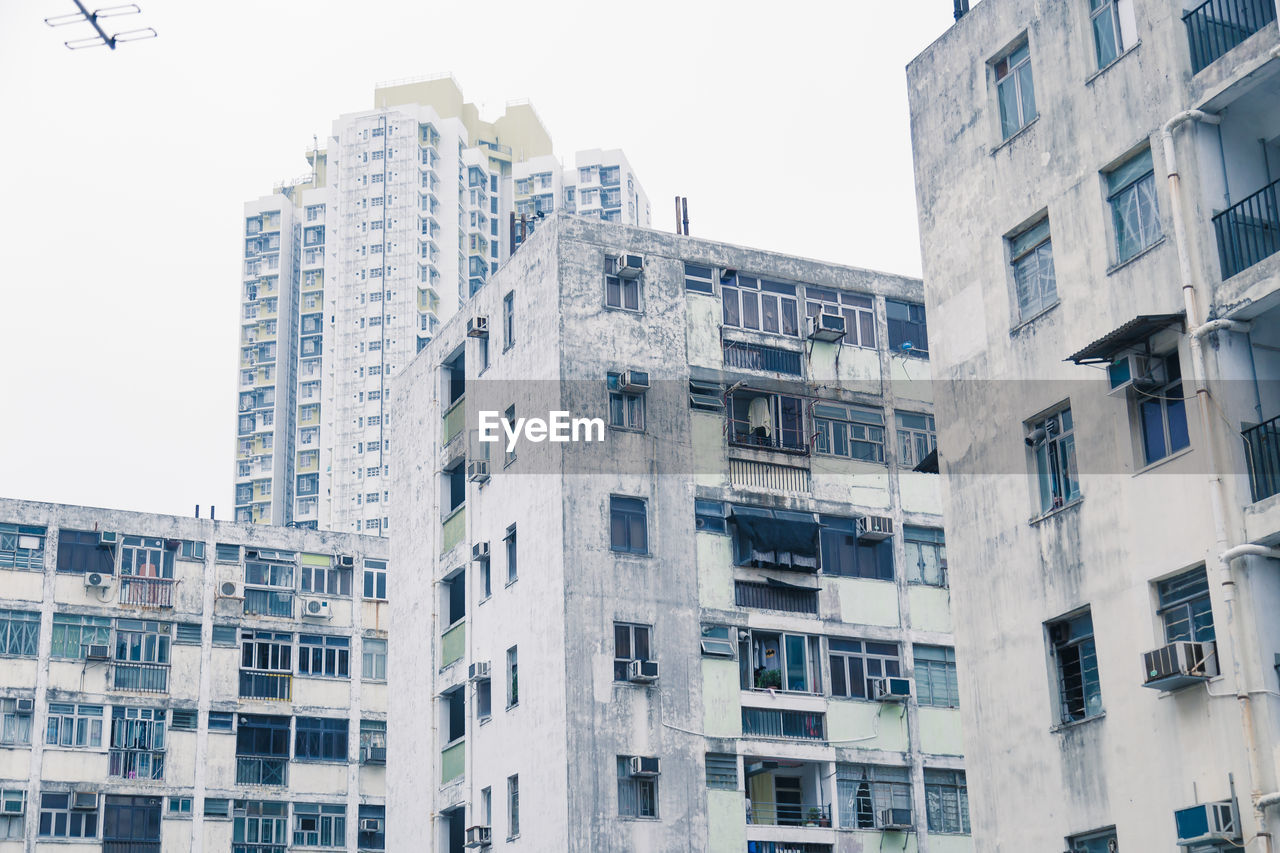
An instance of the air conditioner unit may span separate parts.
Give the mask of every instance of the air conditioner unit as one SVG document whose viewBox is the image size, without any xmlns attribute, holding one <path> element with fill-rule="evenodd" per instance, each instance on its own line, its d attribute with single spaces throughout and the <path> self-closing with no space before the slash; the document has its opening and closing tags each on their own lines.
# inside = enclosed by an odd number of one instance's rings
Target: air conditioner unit
<svg viewBox="0 0 1280 853">
<path fill-rule="evenodd" d="M 628 279 L 633 279 L 638 277 L 643 271 L 643 256 L 632 254 L 623 254 L 615 260 L 614 269 L 614 274 L 621 278 Z"/>
<path fill-rule="evenodd" d="M 118 532 L 102 531 L 99 534 L 99 545 L 102 547 L 110 547 L 116 545 L 118 542 Z"/>
<path fill-rule="evenodd" d="M 809 326 L 808 337 L 813 340 L 827 342 L 836 342 L 842 339 L 846 333 L 846 323 L 845 318 L 842 314 L 836 313 L 821 312 L 809 318 Z"/>
<path fill-rule="evenodd" d="M 98 806 L 98 793 L 95 791 L 76 791 L 72 793 L 72 799 L 71 808 L 77 810 L 95 810 Z"/>
<path fill-rule="evenodd" d="M 1184 641 L 1170 644 L 1143 654 L 1144 687 L 1162 690 L 1173 690 L 1196 683 L 1202 682 L 1218 674 L 1216 655 L 1216 644 L 1212 642 L 1194 642 Z"/>
<path fill-rule="evenodd" d="M 478 661 L 470 664 L 468 670 L 468 680 L 473 682 L 490 678 L 490 663 L 487 661 Z"/>
<path fill-rule="evenodd" d="M 490 556 L 490 544 L 486 541 L 473 544 L 472 553 L 472 560 L 487 560 Z"/>
<path fill-rule="evenodd" d="M 1125 396 L 1131 388 L 1142 391 L 1150 391 L 1165 382 L 1163 361 L 1136 354 L 1129 354 L 1116 359 L 1107 368 L 1109 387 L 1108 394 L 1112 396 Z"/>
<path fill-rule="evenodd" d="M 649 375 L 646 371 L 631 370 L 627 370 L 620 375 L 619 380 L 619 389 L 628 393 L 643 393 L 648 391 L 650 387 L 650 380 Z"/>
<path fill-rule="evenodd" d="M 23 715 L 32 714 L 34 710 L 35 703 L 33 698 L 20 698 L 15 699 L 15 713 Z"/>
<path fill-rule="evenodd" d="M 334 563 L 337 568 L 346 569 L 353 569 L 355 562 L 354 556 L 350 555 L 341 554 L 335 556 Z"/>
<path fill-rule="evenodd" d="M 893 520 L 889 517 L 868 515 L 858 518 L 856 524 L 857 537 L 859 541 L 880 541 L 893 537 Z"/>
<path fill-rule="evenodd" d="M 362 818 L 360 821 L 360 833 L 381 833 L 383 830 L 383 820 L 380 818 Z"/>
<path fill-rule="evenodd" d="M 660 763 L 658 758 L 654 757 L 635 756 L 630 758 L 630 775 L 633 777 L 655 777 L 660 775 Z"/>
<path fill-rule="evenodd" d="M 239 599 L 244 597 L 242 584 L 239 581 L 227 579 L 219 583 L 218 592 L 218 597 L 223 598 L 235 598 Z"/>
<path fill-rule="evenodd" d="M 659 667 L 657 661 L 633 660 L 628 663 L 627 676 L 629 681 L 633 683 L 649 684 L 658 680 Z"/>
<path fill-rule="evenodd" d="M 911 680 L 903 677 L 881 677 L 872 680 L 873 700 L 884 702 L 905 702 L 911 695 Z"/>
<path fill-rule="evenodd" d="M 488 320 L 487 316 L 482 315 L 478 315 L 467 320 L 467 337 L 482 338 L 488 337 L 489 333 Z"/>
<path fill-rule="evenodd" d="M 1238 844 L 1241 833 L 1233 802 L 1228 800 L 1209 803 L 1205 803 L 1175 811 L 1174 815 L 1177 831 L 1177 845 L 1185 847 L 1191 847 L 1202 844 L 1220 842 Z"/>
<path fill-rule="evenodd" d="M 109 645 L 105 644 L 90 644 L 85 646 L 85 658 L 88 660 L 109 660 L 111 656 L 111 649 Z"/>
<path fill-rule="evenodd" d="M 478 825 L 466 828 L 466 839 L 465 846 L 469 848 L 475 848 L 488 846 L 492 843 L 491 828 L 487 826 Z"/>
<path fill-rule="evenodd" d="M 362 763 L 368 764 L 385 765 L 386 761 L 386 746 L 367 746 L 362 752 Z"/>
<path fill-rule="evenodd" d="M 307 618 L 328 620 L 332 618 L 331 604 L 329 601 L 321 599 L 303 599 L 303 616 Z"/>
<path fill-rule="evenodd" d="M 15 799 L 4 799 L 0 804 L 0 813 L 8 815 L 23 814 L 24 800 L 20 797 Z"/>
<path fill-rule="evenodd" d="M 487 482 L 490 478 L 488 460 L 474 460 L 468 463 L 467 474 L 469 480 L 473 482 L 480 483 Z"/>
<path fill-rule="evenodd" d="M 86 572 L 84 575 L 84 585 L 89 588 L 98 588 L 105 589 L 111 586 L 113 579 L 113 575 L 97 572 Z"/>
<path fill-rule="evenodd" d="M 887 831 L 909 831 L 913 829 L 911 810 L 907 808 L 887 808 L 881 810 L 879 816 L 879 829 Z"/>
</svg>

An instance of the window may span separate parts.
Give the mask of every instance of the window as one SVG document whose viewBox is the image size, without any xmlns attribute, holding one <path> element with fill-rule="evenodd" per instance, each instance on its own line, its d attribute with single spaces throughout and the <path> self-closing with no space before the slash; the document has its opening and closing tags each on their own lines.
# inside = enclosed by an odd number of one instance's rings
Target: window
<svg viewBox="0 0 1280 853">
<path fill-rule="evenodd" d="M 300 569 L 301 581 L 301 591 L 305 593 L 338 596 L 349 596 L 351 592 L 351 579 L 352 573 L 350 569 L 342 569 L 334 565 L 316 566 L 301 565 Z"/>
<path fill-rule="evenodd" d="M 0 790 L 0 841 L 12 840 L 21 841 L 24 836 L 24 820 L 26 791 L 22 789 L 10 788 Z"/>
<path fill-rule="evenodd" d="M 279 616 L 289 618 L 293 616 L 294 566 L 290 564 L 246 561 L 245 570 L 244 611 L 246 615 L 256 615 Z"/>
<path fill-rule="evenodd" d="M 897 425 L 899 464 L 907 468 L 915 468 L 936 449 L 936 437 L 934 415 L 895 411 Z"/>
<path fill-rule="evenodd" d="M 738 772 L 737 755 L 731 754 L 707 753 L 705 758 L 707 787 L 711 789 L 730 790 L 736 790 L 738 783 Z"/>
<path fill-rule="evenodd" d="M 610 257 L 605 259 L 605 303 L 607 307 L 636 311 L 640 311 L 639 298 L 640 282 L 639 278 L 624 279 L 616 275 L 610 274 L 616 261 Z"/>
<path fill-rule="evenodd" d="M 874 696 L 871 681 L 877 678 L 902 676 L 897 644 L 838 638 L 828 638 L 828 645 L 831 674 L 831 696 L 864 699 Z"/>
<path fill-rule="evenodd" d="M 236 625 L 220 625 L 216 624 L 212 626 L 212 644 L 216 647 L 236 647 L 238 643 L 237 630 Z"/>
<path fill-rule="evenodd" d="M 195 731 L 198 726 L 198 711 L 194 708 L 173 708 L 171 712 L 170 729 L 176 731 Z"/>
<path fill-rule="evenodd" d="M 930 833 L 969 834 L 970 830 L 966 777 L 964 771 L 924 768 L 924 780 L 927 826 Z"/>
<path fill-rule="evenodd" d="M 2 523 L 0 527 L 0 568 L 6 568 L 37 571 L 43 570 L 44 548 L 46 533 L 45 527 Z"/>
<path fill-rule="evenodd" d="M 378 720 L 362 719 L 360 723 L 359 738 L 359 746 L 362 754 L 367 754 L 368 750 L 377 747 L 385 749 L 387 742 L 387 724 L 385 720 Z"/>
<path fill-rule="evenodd" d="M 857 519 L 832 516 L 821 516 L 821 563 L 824 574 L 882 580 L 894 580 L 893 547 L 891 538 L 878 541 L 863 541 L 857 535 Z"/>
<path fill-rule="evenodd" d="M 824 313 L 841 315 L 845 321 L 845 335 L 841 342 L 848 345 L 874 349 L 876 345 L 874 304 L 872 296 L 806 286 L 805 291 L 807 317 L 812 318 Z"/>
<path fill-rule="evenodd" d="M 798 305 L 795 285 L 761 279 L 753 276 L 737 275 L 721 282 L 721 290 L 724 325 L 784 335 L 799 336 Z"/>
<path fill-rule="evenodd" d="M 516 408 L 514 404 L 506 409 L 503 416 L 505 422 L 504 431 L 508 435 L 516 430 Z M 517 457 L 513 446 L 504 452 L 504 467 L 513 463 Z"/>
<path fill-rule="evenodd" d="M 1036 464 L 1040 498 L 1041 512 L 1048 512 L 1080 497 L 1074 440 L 1072 415 L 1069 407 L 1031 425 L 1030 438 L 1034 440 L 1033 448 Z"/>
<path fill-rule="evenodd" d="M 345 636 L 327 635 L 299 635 L 298 656 L 298 674 L 316 677 L 333 677 L 344 678 L 349 677 L 349 638 Z"/>
<path fill-rule="evenodd" d="M 112 710 L 111 732 L 109 760 L 109 775 L 129 779 L 141 779 L 160 780 L 164 778 L 166 710 L 158 709 L 115 706 Z"/>
<path fill-rule="evenodd" d="M 908 582 L 944 587 L 948 586 L 944 530 L 940 529 L 903 525 L 903 536 L 906 555 L 906 566 Z"/>
<path fill-rule="evenodd" d="M 364 564 L 364 581 L 363 598 L 374 600 L 387 600 L 387 569 L 385 560 L 379 560 L 365 559 Z"/>
<path fill-rule="evenodd" d="M 504 343 L 504 351 L 509 349 L 515 344 L 514 311 L 514 291 L 508 293 L 504 296 L 503 303 L 503 321 Z"/>
<path fill-rule="evenodd" d="M 230 801 L 224 798 L 210 798 L 206 797 L 204 801 L 204 815 L 207 817 L 230 817 Z"/>
<path fill-rule="evenodd" d="M 705 655 L 731 658 L 735 657 L 735 644 L 738 630 L 729 626 L 702 624 L 701 629 L 701 651 Z"/>
<path fill-rule="evenodd" d="M 1010 256 L 1020 320 L 1028 320 L 1058 302 L 1049 220 L 1045 219 L 1009 239 Z"/>
<path fill-rule="evenodd" d="M 612 551 L 639 554 L 648 554 L 647 535 L 646 504 L 640 499 L 615 496 L 610 497 L 610 546 Z"/>
<path fill-rule="evenodd" d="M 124 619 L 118 619 L 116 627 L 115 660 L 124 662 L 160 665 L 166 665 L 170 663 L 171 623 Z M 117 687 L 122 686 L 117 676 Z"/>
<path fill-rule="evenodd" d="M 31 741 L 31 733 L 33 714 L 29 712 L 18 712 L 16 698 L 0 698 L 0 745 L 29 745 Z"/>
<path fill-rule="evenodd" d="M 346 806 L 342 804 L 322 804 L 294 803 L 293 807 L 294 823 L 292 845 L 298 847 L 340 848 L 345 846 L 346 824 Z"/>
<path fill-rule="evenodd" d="M 1002 139 L 1008 139 L 1038 116 L 1029 53 L 1029 45 L 1025 43 L 994 63 L 994 68 L 1001 125 Z"/>
<path fill-rule="evenodd" d="M 387 650 L 387 640 L 366 637 L 362 641 L 362 678 L 369 680 L 377 680 L 381 681 L 386 679 Z"/>
<path fill-rule="evenodd" d="M 1090 0 L 1090 16 L 1096 51 L 1097 67 L 1101 69 L 1109 65 L 1130 46 L 1134 38 L 1132 16 L 1132 9 L 1129 4 L 1130 0 Z"/>
<path fill-rule="evenodd" d="M 1151 152 L 1149 147 L 1106 174 L 1108 194 L 1116 236 L 1117 262 L 1128 260 L 1158 240 L 1162 233 Z"/>
<path fill-rule="evenodd" d="M 72 793 L 63 793 L 41 792 L 38 832 L 40 837 L 96 839 L 98 832 L 98 808 L 86 809 L 71 808 Z"/>
<path fill-rule="evenodd" d="M 1091 616 L 1088 611 L 1080 615 L 1055 622 L 1048 625 L 1053 655 L 1056 661 L 1058 694 L 1060 709 L 1059 720 L 1064 723 L 1092 718 L 1102 713 L 1098 668 Z"/>
<path fill-rule="evenodd" d="M 518 575 L 517 566 L 517 546 L 516 525 L 513 524 L 507 528 L 506 534 L 504 538 L 506 554 L 507 572 L 507 585 L 517 580 Z"/>
<path fill-rule="evenodd" d="M 724 502 L 718 501 L 695 499 L 695 528 L 700 531 L 722 533 L 727 532 L 726 511 Z"/>
<path fill-rule="evenodd" d="M 166 548 L 164 539 L 148 537 L 126 536 L 122 538 L 120 576 L 173 579 L 174 551 Z"/>
<path fill-rule="evenodd" d="M 107 617 L 86 616 L 55 613 L 53 617 L 51 657 L 69 659 L 80 659 L 84 657 L 87 645 L 111 645 L 111 619 Z"/>
<path fill-rule="evenodd" d="M 208 716 L 208 729 L 211 731 L 232 731 L 234 723 L 234 714 L 231 712 L 209 711 Z"/>
<path fill-rule="evenodd" d="M 36 656 L 38 648 L 39 614 L 35 612 L 12 610 L 0 610 L 0 655 L 21 656 Z"/>
<path fill-rule="evenodd" d="M 1117 845 L 1117 837 L 1114 829 L 1105 830 L 1073 836 L 1067 839 L 1068 853 L 1110 853 Z"/>
<path fill-rule="evenodd" d="M 955 650 L 950 647 L 915 645 L 913 649 L 915 678 L 918 704 L 951 708 L 959 707 L 957 676 Z"/>
<path fill-rule="evenodd" d="M 751 390 L 739 390 L 728 396 L 728 410 L 730 421 L 729 441 L 733 444 L 801 452 L 807 451 L 803 421 L 804 402 L 798 397 L 774 394 Z"/>
<path fill-rule="evenodd" d="M 506 651 L 507 676 L 507 707 L 510 708 L 518 704 L 518 668 L 517 647 L 513 646 Z"/>
<path fill-rule="evenodd" d="M 296 717 L 294 753 L 296 760 L 346 761 L 348 750 L 348 720 L 341 718 L 300 717 Z"/>
<path fill-rule="evenodd" d="M 475 703 L 477 720 L 481 722 L 488 720 L 491 716 L 492 700 L 492 683 L 490 679 L 486 678 L 476 681 L 476 696 Z"/>
<path fill-rule="evenodd" d="M 508 839 L 514 838 L 519 835 L 519 790 L 518 775 L 508 776 L 507 782 L 508 804 Z"/>
<path fill-rule="evenodd" d="M 253 801 L 235 800 L 234 805 L 234 824 L 232 842 L 232 850 L 236 853 L 275 853 L 285 850 L 289 841 L 288 830 L 288 804 L 283 802 Z"/>
<path fill-rule="evenodd" d="M 714 290 L 714 271 L 712 267 L 694 264 L 684 263 L 684 270 L 686 291 L 713 294 Z"/>
<path fill-rule="evenodd" d="M 893 351 L 924 357 L 928 357 L 928 344 L 925 306 L 915 303 L 886 300 L 886 311 L 889 349 Z"/>
<path fill-rule="evenodd" d="M 747 566 L 788 569 L 804 572 L 815 572 L 818 567 L 818 538 L 819 526 L 817 518 L 811 513 L 742 505 L 733 505 L 732 518 L 734 525 L 734 564 Z"/>
<path fill-rule="evenodd" d="M 609 400 L 610 426 L 614 428 L 643 431 L 645 424 L 645 394 L 623 392 L 620 387 L 620 373 L 611 372 L 606 375 Z"/>
<path fill-rule="evenodd" d="M 176 623 L 173 644 L 178 645 L 200 645 L 202 640 L 202 627 L 200 623 Z"/>
<path fill-rule="evenodd" d="M 911 789 L 909 768 L 872 765 L 837 764 L 837 795 L 841 827 L 852 828 L 875 829 L 882 810 L 893 808 L 911 809 Z"/>
<path fill-rule="evenodd" d="M 385 850 L 385 806 L 379 805 L 360 805 L 358 809 L 358 817 L 361 822 L 361 829 L 358 836 L 358 845 L 361 850 Z M 375 821 L 376 830 L 368 831 L 363 828 L 365 820 Z"/>
<path fill-rule="evenodd" d="M 630 770 L 630 756 L 617 756 L 618 794 L 619 816 L 637 818 L 657 818 L 657 776 L 642 777 L 632 776 Z"/>
<path fill-rule="evenodd" d="M 1165 629 L 1165 642 L 1191 641 L 1200 642 L 1214 641 L 1216 637 L 1206 572 L 1203 567 L 1161 582 L 1157 586 L 1159 601 L 1159 614 Z"/>
<path fill-rule="evenodd" d="M 821 693 L 821 679 L 819 670 L 821 655 L 820 638 L 751 628 L 748 638 L 739 640 L 740 687 L 744 690 L 766 689 L 808 693 Z"/>
<path fill-rule="evenodd" d="M 1153 357 L 1150 361 L 1152 376 L 1158 377 L 1159 386 L 1149 391 L 1135 388 L 1137 409 L 1143 443 L 1144 457 L 1147 464 L 1151 464 L 1189 446 L 1189 436 L 1178 355 L 1175 353 L 1163 358 Z"/>
<path fill-rule="evenodd" d="M 614 622 L 615 649 L 614 666 L 614 681 L 628 681 L 628 665 L 633 660 L 650 661 L 650 626 L 644 625 Z"/>
<path fill-rule="evenodd" d="M 190 817 L 193 810 L 193 797 L 168 796 L 167 801 L 167 814 L 172 818 Z"/>
<path fill-rule="evenodd" d="M 813 407 L 816 452 L 820 454 L 846 457 L 863 461 L 884 463 L 884 415 L 882 411 L 865 407 L 824 402 L 818 402 Z"/>
<path fill-rule="evenodd" d="M 82 705 L 50 703 L 46 734 L 46 744 L 56 746 L 98 748 L 102 746 L 104 711 L 101 705 Z"/>
<path fill-rule="evenodd" d="M 63 529 L 59 531 L 58 540 L 57 571 L 82 573 L 96 572 L 111 576 L 114 572 L 114 555 L 110 549 L 100 544 L 100 533 L 93 531 L 80 531 Z"/>
<path fill-rule="evenodd" d="M 240 546 L 232 544 L 215 543 L 215 560 L 218 562 L 240 562 Z"/>
</svg>

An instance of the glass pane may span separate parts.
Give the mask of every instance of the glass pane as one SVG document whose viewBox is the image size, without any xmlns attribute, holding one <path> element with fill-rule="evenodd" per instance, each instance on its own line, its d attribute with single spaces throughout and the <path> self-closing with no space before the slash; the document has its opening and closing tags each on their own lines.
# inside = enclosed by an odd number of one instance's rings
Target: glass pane
<svg viewBox="0 0 1280 853">
<path fill-rule="evenodd" d="M 1098 67 L 1103 68 L 1115 60 L 1119 52 L 1119 47 L 1116 35 L 1114 16 L 1110 8 L 1105 8 L 1093 17 L 1093 26 L 1096 48 Z"/>
<path fill-rule="evenodd" d="M 807 689 L 806 678 L 806 645 L 804 636 L 786 635 L 785 640 L 787 690 L 803 691 Z"/>
</svg>

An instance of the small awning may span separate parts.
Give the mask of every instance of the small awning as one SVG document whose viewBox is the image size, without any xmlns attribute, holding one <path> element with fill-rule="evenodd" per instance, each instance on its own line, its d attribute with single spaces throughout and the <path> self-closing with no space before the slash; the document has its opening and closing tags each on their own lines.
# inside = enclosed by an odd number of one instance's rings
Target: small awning
<svg viewBox="0 0 1280 853">
<path fill-rule="evenodd" d="M 732 517 L 738 528 L 759 550 L 788 552 L 795 555 L 816 556 L 818 552 L 818 536 L 820 525 L 815 514 L 810 513 L 745 506 L 733 506 Z"/>
<path fill-rule="evenodd" d="M 806 586 L 793 584 L 771 578 L 765 578 L 766 582 L 769 587 L 807 592 L 817 592 L 819 588 L 812 586 Z"/>
<path fill-rule="evenodd" d="M 1077 364 L 1108 363 L 1114 361 L 1115 357 L 1126 350 L 1143 345 L 1155 333 L 1170 326 L 1183 323 L 1184 316 L 1181 312 L 1172 314 L 1140 315 L 1073 354 L 1066 359 Z"/>
<path fill-rule="evenodd" d="M 937 474 L 939 473 L 937 448 L 935 448 L 911 470 L 915 472 Z"/>
</svg>

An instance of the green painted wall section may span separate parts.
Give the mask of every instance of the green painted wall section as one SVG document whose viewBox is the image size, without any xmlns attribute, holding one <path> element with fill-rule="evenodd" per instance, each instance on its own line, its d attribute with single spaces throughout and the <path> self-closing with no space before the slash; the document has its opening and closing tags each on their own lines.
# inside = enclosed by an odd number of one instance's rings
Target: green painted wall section
<svg viewBox="0 0 1280 853">
<path fill-rule="evenodd" d="M 921 747 L 924 753 L 947 755 L 963 755 L 963 742 L 960 710 L 956 709 L 921 707 L 919 711 L 919 721 L 921 737 Z"/>
<path fill-rule="evenodd" d="M 929 853 L 972 853 L 974 846 L 972 837 L 968 835 L 945 835 L 933 833 L 929 837 Z"/>
<path fill-rule="evenodd" d="M 855 741 L 841 745 L 851 748 L 903 751 L 908 748 L 908 725 L 903 706 L 896 703 L 884 703 L 865 701 L 848 701 L 832 700 L 829 705 L 827 715 L 828 738 L 833 741 Z"/>
<path fill-rule="evenodd" d="M 862 507 L 889 509 L 889 480 L 888 469 L 882 465 L 854 461 L 848 459 L 814 454 L 811 458 L 812 486 L 813 497 L 817 499 L 852 503 Z"/>
<path fill-rule="evenodd" d="M 465 740 L 443 750 L 441 756 L 441 784 L 445 784 L 463 775 L 465 767 Z"/>
<path fill-rule="evenodd" d="M 300 555 L 300 565 L 309 566 L 328 567 L 332 565 L 333 561 L 330 555 L 304 553 Z"/>
<path fill-rule="evenodd" d="M 896 627 L 900 621 L 896 585 L 890 582 L 855 578 L 833 577 L 823 581 L 833 584 L 839 596 L 841 618 L 843 622 L 855 625 L 873 625 L 889 627 Z"/>
<path fill-rule="evenodd" d="M 707 790 L 708 818 L 708 853 L 741 853 L 746 849 L 744 796 L 741 791 Z"/>
<path fill-rule="evenodd" d="M 729 569 L 731 558 L 731 538 L 725 535 L 710 533 L 698 533 L 695 538 L 698 571 L 699 595 L 700 605 L 705 608 L 730 609 L 734 607 L 733 575 Z"/>
<path fill-rule="evenodd" d="M 465 425 L 465 396 L 456 401 L 443 415 L 445 442 L 450 441 L 461 432 Z"/>
<path fill-rule="evenodd" d="M 949 634 L 952 630 L 952 622 L 950 610 L 950 595 L 948 589 L 930 586 L 912 585 L 908 591 L 912 628 Z"/>
<path fill-rule="evenodd" d="M 716 487 L 725 487 L 729 485 L 724 433 L 725 422 L 723 413 L 698 412 L 694 411 L 691 418 L 691 429 L 694 457 L 696 461 L 695 480 L 697 485 Z"/>
<path fill-rule="evenodd" d="M 720 332 L 722 317 L 722 310 L 719 298 L 698 294 L 688 294 L 686 300 L 688 308 L 687 345 L 689 364 L 699 366 L 719 369 L 723 368 L 723 355 Z"/>
<path fill-rule="evenodd" d="M 442 667 L 447 666 L 461 659 L 465 653 L 465 622 L 456 625 L 445 632 L 441 639 L 441 653 Z"/>
<path fill-rule="evenodd" d="M 707 658 L 702 658 L 702 693 L 704 709 L 704 732 L 711 737 L 736 737 L 741 735 L 741 710 L 739 695 L 738 665 L 735 660 Z"/>
<path fill-rule="evenodd" d="M 444 521 L 442 527 L 442 543 L 441 554 L 447 553 L 461 541 L 465 534 L 465 505 L 459 507 L 449 516 Z"/>
</svg>

